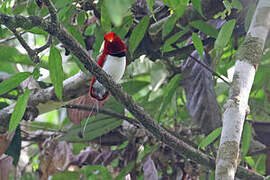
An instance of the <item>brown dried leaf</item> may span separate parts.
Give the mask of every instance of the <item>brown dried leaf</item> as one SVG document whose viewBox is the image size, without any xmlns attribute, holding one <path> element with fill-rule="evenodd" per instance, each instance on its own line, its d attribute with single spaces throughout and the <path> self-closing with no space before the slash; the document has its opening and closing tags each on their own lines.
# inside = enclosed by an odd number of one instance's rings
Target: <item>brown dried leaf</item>
<svg viewBox="0 0 270 180">
<path fill-rule="evenodd" d="M 73 158 L 72 150 L 71 149 L 67 142 L 61 141 L 63 142 L 58 142 L 54 139 L 48 138 L 42 145 L 43 149 L 41 153 L 40 160 L 40 165 L 39 169 L 41 173 L 41 179 L 46 179 L 51 175 L 55 173 L 63 171 L 67 169 L 69 165 Z"/>
<path fill-rule="evenodd" d="M 103 150 L 105 151 L 100 152 L 89 146 L 87 149 L 81 151 L 73 160 L 74 161 L 70 163 L 73 165 L 76 165 L 80 167 L 84 165 L 100 165 L 98 164 L 106 165 L 113 161 L 116 157 L 118 157 L 121 150 L 116 150 L 112 151 L 108 150 Z"/>
<path fill-rule="evenodd" d="M 182 84 L 185 90 L 186 96 L 186 102 L 187 108 L 193 120 L 197 123 L 204 133 L 208 134 L 209 133 L 221 125 L 221 113 L 216 98 L 216 94 L 214 90 L 214 86 L 213 82 L 212 73 L 210 72 L 201 65 L 194 61 L 189 57 L 184 61 L 182 65 L 183 79 Z M 211 68 L 211 60 L 210 56 L 206 52 L 204 55 L 204 59 L 202 60 L 198 53 L 195 50 L 192 54 L 195 58 L 199 60 Z"/>
<path fill-rule="evenodd" d="M 94 112 L 89 117 L 90 111 L 88 111 L 77 109 L 67 109 L 67 114 L 70 119 L 73 123 L 80 124 L 81 121 L 86 118 L 96 115 L 98 113 Z M 104 103 L 109 99 L 107 98 L 102 101 L 97 101 L 88 94 L 83 96 L 82 96 L 78 98 L 70 104 L 74 104 L 87 106 L 92 107 L 101 108 Z"/>
<path fill-rule="evenodd" d="M 0 156 L 0 179 L 3 180 L 9 180 L 9 177 L 10 173 L 14 172 L 15 169 L 12 163 L 13 162 L 13 158 L 4 154 Z"/>
<path fill-rule="evenodd" d="M 5 152 L 9 145 L 14 135 L 15 131 L 13 132 L 12 132 L 10 136 L 8 136 L 8 132 L 4 133 L 5 134 L 0 134 L 0 156 Z"/>
</svg>

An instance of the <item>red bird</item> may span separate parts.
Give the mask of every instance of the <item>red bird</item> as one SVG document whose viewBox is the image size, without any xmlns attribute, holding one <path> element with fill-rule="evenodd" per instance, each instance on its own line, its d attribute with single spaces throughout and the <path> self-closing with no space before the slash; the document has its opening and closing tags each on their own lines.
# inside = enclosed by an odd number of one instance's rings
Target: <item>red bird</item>
<svg viewBox="0 0 270 180">
<path fill-rule="evenodd" d="M 104 48 L 101 54 L 98 58 L 97 62 L 100 67 L 117 83 L 120 81 L 124 73 L 126 66 L 126 48 L 124 44 L 118 36 L 113 32 L 109 32 L 104 37 Z M 109 94 L 108 90 L 93 76 L 91 82 L 89 90 L 89 94 L 81 97 L 75 100 L 72 104 L 77 104 L 84 105 L 92 107 L 98 107 L 98 108 L 102 105 L 108 100 Z M 94 114 L 87 111 L 83 111 L 76 109 L 68 109 L 67 113 L 72 122 L 76 123 L 80 123 L 82 119 L 88 118 Z"/>
<path fill-rule="evenodd" d="M 99 57 L 97 62 L 107 74 L 111 76 L 113 80 L 117 83 L 120 81 L 124 73 L 126 65 L 126 48 L 124 44 L 121 40 L 114 32 L 110 32 L 104 36 L 104 48 L 102 53 Z M 103 85 L 96 80 L 93 76 L 92 79 L 90 86 L 90 96 L 98 100 L 99 101 L 101 101 L 107 98 L 109 94 L 107 90 L 103 87 Z"/>
</svg>

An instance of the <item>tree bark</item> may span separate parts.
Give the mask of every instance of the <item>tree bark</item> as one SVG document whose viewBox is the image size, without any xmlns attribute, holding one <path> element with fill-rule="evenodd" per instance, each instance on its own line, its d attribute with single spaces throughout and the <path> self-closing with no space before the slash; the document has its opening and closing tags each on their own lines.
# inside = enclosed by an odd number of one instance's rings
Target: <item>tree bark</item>
<svg viewBox="0 0 270 180">
<path fill-rule="evenodd" d="M 225 179 L 228 180 L 233 180 L 234 178 L 237 167 L 239 161 L 240 143 L 242 131 L 248 105 L 248 100 L 257 67 L 263 51 L 265 41 L 269 30 L 270 24 L 269 18 L 270 18 L 270 0 L 260 0 L 255 11 L 254 15 L 245 40 L 239 50 L 236 59 L 235 70 L 232 85 L 230 89 L 229 98 L 224 106 L 223 121 L 223 125 L 220 143 L 216 163 L 216 169 L 215 174 L 217 180 Z"/>
</svg>

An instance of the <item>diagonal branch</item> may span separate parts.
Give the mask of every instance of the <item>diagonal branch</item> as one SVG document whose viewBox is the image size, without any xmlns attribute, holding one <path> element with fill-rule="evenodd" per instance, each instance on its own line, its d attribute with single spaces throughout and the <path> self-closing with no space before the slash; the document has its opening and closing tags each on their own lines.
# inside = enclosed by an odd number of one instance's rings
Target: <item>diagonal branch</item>
<svg viewBox="0 0 270 180">
<path fill-rule="evenodd" d="M 215 165 L 214 159 L 204 154 L 200 151 L 192 147 L 185 143 L 181 140 L 172 135 L 163 128 L 159 126 L 155 120 L 141 107 L 136 104 L 132 98 L 132 97 L 126 94 L 119 85 L 116 84 L 91 58 L 88 53 L 63 27 L 47 22 L 40 18 L 35 16 L 31 16 L 28 18 L 21 16 L 12 17 L 6 15 L 0 14 L 0 23 L 9 24 L 26 29 L 37 26 L 46 31 L 57 38 L 62 43 L 69 48 L 72 53 L 83 63 L 87 70 L 91 72 L 97 79 L 100 82 L 106 87 L 115 98 L 118 102 L 122 103 L 145 128 L 155 137 L 169 146 L 173 149 L 180 154 L 190 158 L 191 159 L 196 162 L 212 169 L 214 169 Z M 240 167 L 238 173 L 238 177 L 250 177 L 250 179 L 263 179 L 263 176 L 257 174 L 257 173 L 248 171 L 248 170 Z"/>
</svg>

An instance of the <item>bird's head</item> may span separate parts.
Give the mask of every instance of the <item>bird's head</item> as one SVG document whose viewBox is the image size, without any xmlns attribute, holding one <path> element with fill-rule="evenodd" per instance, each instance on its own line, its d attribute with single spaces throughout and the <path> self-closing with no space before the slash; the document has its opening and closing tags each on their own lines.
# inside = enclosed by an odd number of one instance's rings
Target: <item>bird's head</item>
<svg viewBox="0 0 270 180">
<path fill-rule="evenodd" d="M 124 44 L 120 38 L 113 32 L 109 32 L 111 33 L 107 33 L 104 37 L 104 43 L 105 41 L 104 47 L 104 51 L 106 51 L 106 53 L 111 54 L 117 54 L 122 53 L 126 51 L 126 48 Z"/>
</svg>

